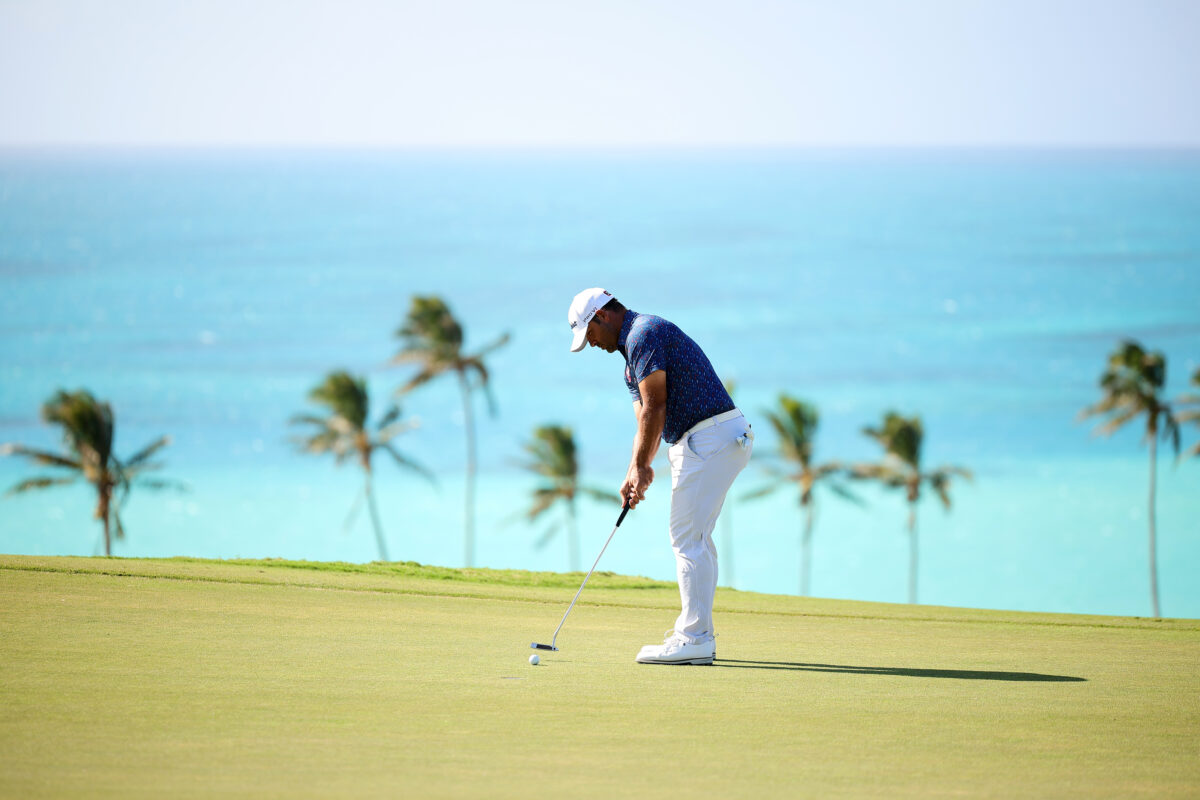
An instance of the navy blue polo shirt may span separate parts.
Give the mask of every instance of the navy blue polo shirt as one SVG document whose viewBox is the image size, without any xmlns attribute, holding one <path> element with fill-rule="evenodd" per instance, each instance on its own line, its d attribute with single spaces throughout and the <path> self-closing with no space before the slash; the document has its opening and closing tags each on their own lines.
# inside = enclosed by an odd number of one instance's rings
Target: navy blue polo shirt
<svg viewBox="0 0 1200 800">
<path fill-rule="evenodd" d="M 696 343 L 674 324 L 662 318 L 627 310 L 618 341 L 618 348 L 626 360 L 625 382 L 635 401 L 640 401 L 639 382 L 660 369 L 666 373 L 667 393 L 666 417 L 662 437 L 668 444 L 675 444 L 683 434 L 698 422 L 718 414 L 732 410 L 735 406 L 704 353 Z"/>
</svg>

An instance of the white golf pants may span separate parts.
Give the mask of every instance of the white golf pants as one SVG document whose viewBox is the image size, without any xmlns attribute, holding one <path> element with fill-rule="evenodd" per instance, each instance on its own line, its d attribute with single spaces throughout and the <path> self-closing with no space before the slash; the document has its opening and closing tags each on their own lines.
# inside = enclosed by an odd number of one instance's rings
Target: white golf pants
<svg viewBox="0 0 1200 800">
<path fill-rule="evenodd" d="M 669 531 L 675 556 L 682 609 L 673 629 L 693 643 L 705 642 L 715 635 L 712 617 L 715 591 L 718 577 L 717 551 L 712 535 L 726 495 L 734 480 L 749 462 L 753 446 L 753 432 L 743 415 L 737 409 L 700 422 L 668 449 L 672 480 L 672 493 Z"/>
</svg>

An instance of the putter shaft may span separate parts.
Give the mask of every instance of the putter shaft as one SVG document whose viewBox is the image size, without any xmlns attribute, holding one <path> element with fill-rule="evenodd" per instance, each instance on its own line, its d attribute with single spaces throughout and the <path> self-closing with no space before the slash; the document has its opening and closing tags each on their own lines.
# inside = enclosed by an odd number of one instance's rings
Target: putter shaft
<svg viewBox="0 0 1200 800">
<path fill-rule="evenodd" d="M 588 580 L 595 569 L 617 530 L 623 521 L 630 508 L 626 501 L 614 527 L 592 566 L 584 579 L 555 631 L 550 645 L 533 642 L 530 648 L 557 651 L 556 642 L 557 637 Z"/>
</svg>

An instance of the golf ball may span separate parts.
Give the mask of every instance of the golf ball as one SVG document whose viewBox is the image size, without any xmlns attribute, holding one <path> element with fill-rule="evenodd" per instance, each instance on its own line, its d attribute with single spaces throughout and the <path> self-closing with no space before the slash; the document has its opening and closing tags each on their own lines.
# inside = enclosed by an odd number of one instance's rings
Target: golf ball
<svg viewBox="0 0 1200 800">
<path fill-rule="evenodd" d="M 539 664 L 540 659 L 537 654 L 532 654 L 529 658 L 529 662 L 531 665 L 535 665 Z"/>
</svg>

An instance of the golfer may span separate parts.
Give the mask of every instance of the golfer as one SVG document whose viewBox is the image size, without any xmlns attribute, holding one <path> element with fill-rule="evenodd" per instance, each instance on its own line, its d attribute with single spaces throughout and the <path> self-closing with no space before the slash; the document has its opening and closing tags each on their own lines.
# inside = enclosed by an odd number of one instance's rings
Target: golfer
<svg viewBox="0 0 1200 800">
<path fill-rule="evenodd" d="M 573 331 L 572 352 L 581 351 L 585 344 L 621 354 L 626 363 L 624 380 L 631 394 L 637 423 L 631 462 L 619 494 L 633 509 L 644 497 L 655 476 L 650 465 L 662 440 L 668 443 L 672 491 L 669 530 L 675 556 L 682 611 L 662 644 L 643 647 L 635 661 L 658 664 L 711 664 L 715 657 L 713 606 L 718 575 L 717 551 L 711 536 L 729 488 L 750 459 L 754 438 L 749 424 L 736 407 L 700 347 L 679 328 L 663 318 L 629 310 L 604 289 L 592 287 L 576 295 L 569 308 L 568 321 Z"/>
</svg>

